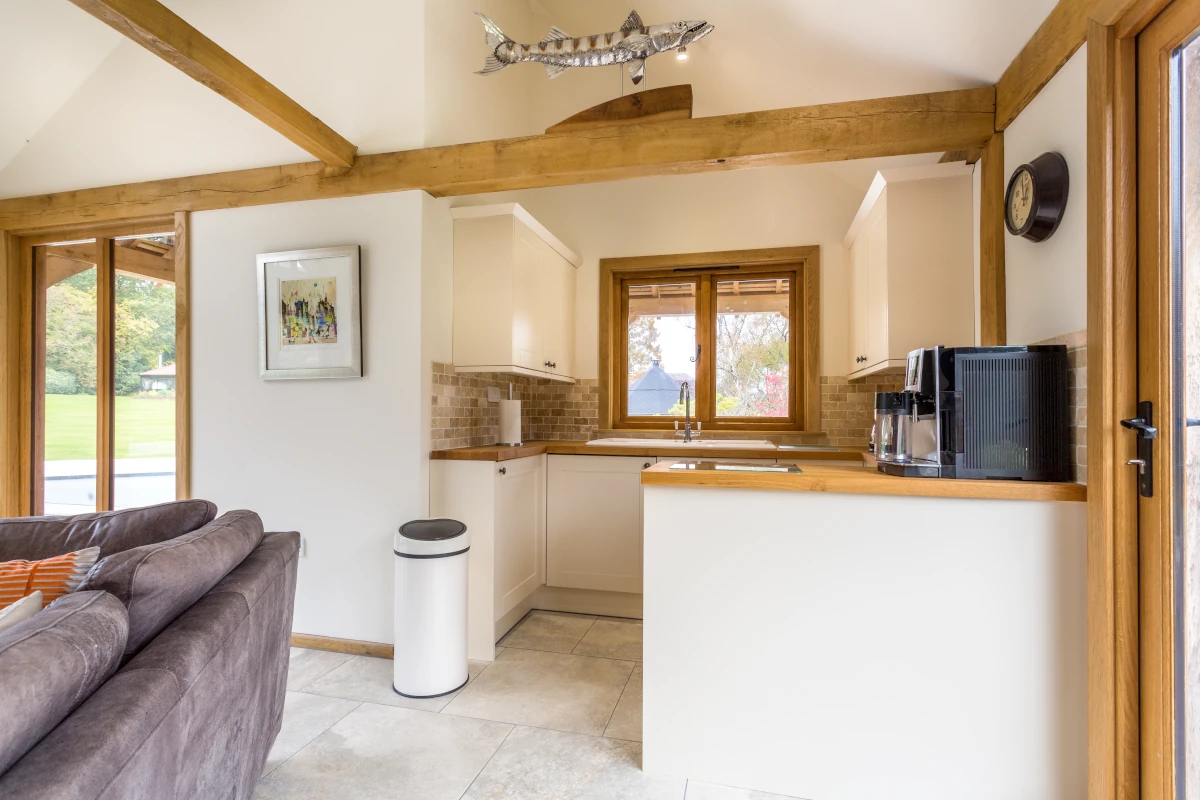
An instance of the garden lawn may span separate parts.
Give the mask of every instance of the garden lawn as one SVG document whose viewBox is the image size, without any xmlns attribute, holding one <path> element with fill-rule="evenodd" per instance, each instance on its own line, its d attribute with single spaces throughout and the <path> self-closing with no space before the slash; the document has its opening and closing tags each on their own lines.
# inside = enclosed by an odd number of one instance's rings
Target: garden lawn
<svg viewBox="0 0 1200 800">
<path fill-rule="evenodd" d="M 174 456 L 175 428 L 175 399 L 117 397 L 115 407 L 115 458 L 170 457 Z M 46 395 L 46 461 L 95 459 L 96 429 L 96 397 L 87 395 Z"/>
</svg>

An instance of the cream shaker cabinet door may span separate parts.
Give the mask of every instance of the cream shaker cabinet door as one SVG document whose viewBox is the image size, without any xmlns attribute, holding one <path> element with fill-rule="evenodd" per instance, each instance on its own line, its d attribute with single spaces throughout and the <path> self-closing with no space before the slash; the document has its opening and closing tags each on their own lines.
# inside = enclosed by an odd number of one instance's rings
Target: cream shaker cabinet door
<svg viewBox="0 0 1200 800">
<path fill-rule="evenodd" d="M 574 334 L 574 312 L 576 275 L 574 266 L 546 243 L 543 254 L 543 285 L 545 304 L 544 368 L 551 373 L 568 377 L 573 376 Z"/>
<path fill-rule="evenodd" d="M 863 368 L 866 359 L 867 347 L 866 319 L 867 311 L 867 258 L 869 247 L 865 239 L 861 236 L 850 249 L 850 324 L 851 362 L 847 374 L 851 374 Z"/>
<path fill-rule="evenodd" d="M 495 619 L 499 619 L 544 583 L 544 512 L 545 506 L 543 456 L 497 462 L 495 480 L 495 540 L 494 544 L 495 572 Z"/>
<path fill-rule="evenodd" d="M 865 354 L 867 358 L 861 367 L 870 367 L 888 360 L 888 279 L 887 192 L 880 198 L 868 221 L 865 233 L 867 252 L 865 289 L 866 345 Z"/>
<path fill-rule="evenodd" d="M 512 321 L 513 355 L 516 366 L 542 371 L 546 371 L 543 354 L 544 342 L 544 265 L 543 250 L 545 243 L 520 221 L 514 220 L 515 232 L 513 270 L 513 314 Z"/>
<path fill-rule="evenodd" d="M 548 458 L 547 549 L 547 584 L 551 586 L 636 593 L 642 592 L 643 561 L 641 472 L 656 459 L 609 456 L 552 456 Z"/>
</svg>

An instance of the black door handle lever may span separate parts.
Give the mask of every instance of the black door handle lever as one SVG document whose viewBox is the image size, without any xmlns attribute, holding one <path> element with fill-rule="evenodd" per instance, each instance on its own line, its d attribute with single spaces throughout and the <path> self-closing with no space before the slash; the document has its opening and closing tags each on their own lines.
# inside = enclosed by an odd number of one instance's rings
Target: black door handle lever
<svg viewBox="0 0 1200 800">
<path fill-rule="evenodd" d="M 1137 458 L 1126 463 L 1138 467 L 1138 487 L 1140 496 L 1149 498 L 1153 496 L 1153 444 L 1158 435 L 1158 429 L 1153 426 L 1152 405 L 1151 401 L 1140 401 L 1137 408 L 1138 417 L 1120 420 L 1122 426 L 1135 432 L 1137 436 Z"/>
</svg>

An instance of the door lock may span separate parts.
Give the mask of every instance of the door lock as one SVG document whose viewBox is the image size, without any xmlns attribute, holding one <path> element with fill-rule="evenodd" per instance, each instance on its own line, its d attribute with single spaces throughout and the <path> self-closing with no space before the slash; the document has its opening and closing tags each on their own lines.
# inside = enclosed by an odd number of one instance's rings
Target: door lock
<svg viewBox="0 0 1200 800">
<path fill-rule="evenodd" d="M 1120 420 L 1120 424 L 1127 429 L 1134 431 L 1137 437 L 1137 458 L 1129 460 L 1125 464 L 1138 467 L 1138 481 L 1139 495 L 1148 498 L 1153 496 L 1153 444 L 1158 435 L 1158 429 L 1153 426 L 1152 405 L 1151 401 L 1140 401 L 1137 407 L 1138 417 Z"/>
</svg>

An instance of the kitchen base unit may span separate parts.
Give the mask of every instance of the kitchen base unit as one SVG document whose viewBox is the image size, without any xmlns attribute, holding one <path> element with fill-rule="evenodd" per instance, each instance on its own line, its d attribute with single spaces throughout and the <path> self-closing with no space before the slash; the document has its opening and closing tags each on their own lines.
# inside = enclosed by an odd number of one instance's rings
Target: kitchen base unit
<svg viewBox="0 0 1200 800">
<path fill-rule="evenodd" d="M 808 477 L 810 490 L 790 491 L 684 485 L 657 467 L 644 474 L 644 671 L 643 768 L 648 772 L 797 797 L 908 800 L 1048 800 L 1087 796 L 1086 502 L 1006 499 L 839 493 L 838 481 L 860 481 L 852 476 Z M 926 491 L 933 488 L 919 480 L 878 476 Z"/>
<path fill-rule="evenodd" d="M 545 455 L 499 462 L 471 461 L 430 461 L 430 518 L 451 518 L 466 524 L 470 536 L 468 610 L 468 659 L 490 661 L 495 659 L 495 643 L 501 634 L 516 620 L 505 620 L 507 615 L 523 615 L 522 605 L 545 581 Z"/>
</svg>

